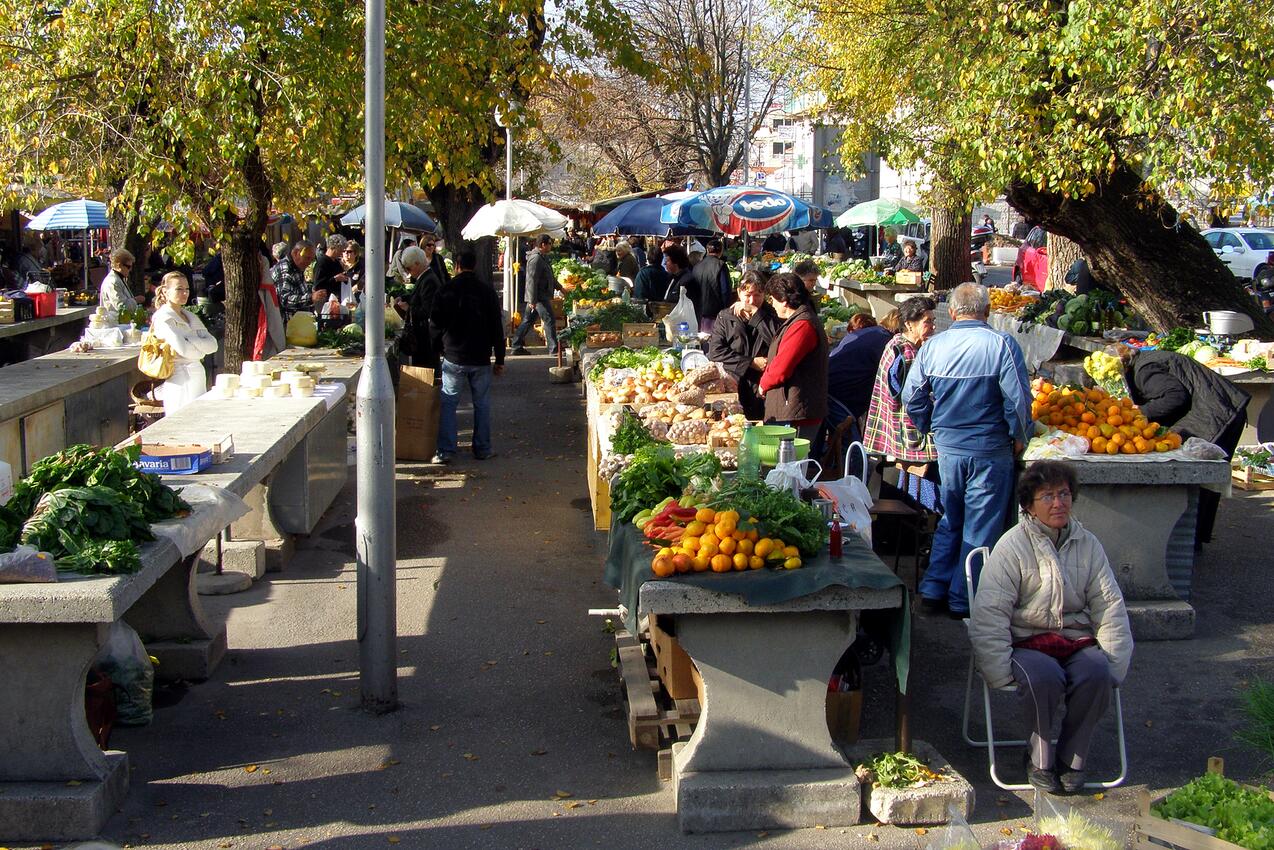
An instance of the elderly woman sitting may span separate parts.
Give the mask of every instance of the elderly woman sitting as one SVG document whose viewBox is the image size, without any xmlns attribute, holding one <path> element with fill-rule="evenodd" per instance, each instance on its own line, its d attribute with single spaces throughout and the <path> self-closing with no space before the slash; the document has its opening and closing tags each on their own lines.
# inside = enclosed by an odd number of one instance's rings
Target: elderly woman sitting
<svg viewBox="0 0 1274 850">
<path fill-rule="evenodd" d="M 908 241 L 903 244 L 902 253 L 890 269 L 888 273 L 895 274 L 900 271 L 919 272 L 925 272 L 925 265 L 923 261 L 917 254 L 916 243 Z"/>
<path fill-rule="evenodd" d="M 1033 464 L 1022 475 L 1017 488 L 1022 520 L 999 540 L 982 570 L 972 607 L 970 633 L 976 664 L 990 687 L 999 688 L 1015 683 L 1021 708 L 1031 728 L 1027 781 L 1038 790 L 1076 792 L 1083 787 L 1085 765 L 1093 733 L 1110 700 L 1112 687 L 1122 682 L 1129 668 L 1133 644 L 1123 598 L 1100 542 L 1070 515 L 1078 484 L 1074 473 L 1066 463 L 1044 461 Z M 1050 736 L 1059 715 L 1065 713 L 1055 748 Z"/>
</svg>

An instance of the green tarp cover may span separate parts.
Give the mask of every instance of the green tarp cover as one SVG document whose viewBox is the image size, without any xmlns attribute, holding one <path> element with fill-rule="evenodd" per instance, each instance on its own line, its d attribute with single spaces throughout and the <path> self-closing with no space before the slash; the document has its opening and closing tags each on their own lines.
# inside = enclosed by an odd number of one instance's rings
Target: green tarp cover
<svg viewBox="0 0 1274 850">
<path fill-rule="evenodd" d="M 889 644 L 895 663 L 899 690 L 905 694 L 909 662 L 909 607 L 904 583 L 880 559 L 862 539 L 855 535 L 847 535 L 842 548 L 843 556 L 833 561 L 825 551 L 796 570 L 765 569 L 723 573 L 708 572 L 679 574 L 662 580 L 683 583 L 710 590 L 740 595 L 747 604 L 761 606 L 781 603 L 836 586 L 884 590 L 897 587 L 902 598 L 901 606 L 892 610 Z M 611 528 L 604 578 L 608 585 L 618 589 L 621 602 L 626 608 L 625 628 L 636 635 L 640 586 L 643 582 L 656 579 L 649 567 L 654 553 L 635 526 L 626 522 Z"/>
</svg>

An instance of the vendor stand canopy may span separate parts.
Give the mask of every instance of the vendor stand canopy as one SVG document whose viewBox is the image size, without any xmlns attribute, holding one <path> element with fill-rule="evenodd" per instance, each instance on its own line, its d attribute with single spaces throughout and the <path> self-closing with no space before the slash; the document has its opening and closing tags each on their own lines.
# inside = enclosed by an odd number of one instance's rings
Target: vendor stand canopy
<svg viewBox="0 0 1274 850">
<path fill-rule="evenodd" d="M 636 199 L 625 202 L 608 213 L 593 226 L 594 235 L 651 236 L 657 237 L 680 236 L 709 237 L 716 235 L 714 231 L 697 227 L 665 223 L 660 219 L 664 209 L 679 198 L 661 197 Z"/>
<path fill-rule="evenodd" d="M 491 236 L 535 236 L 545 233 L 555 234 L 563 232 L 569 220 L 565 215 L 534 202 L 518 199 L 513 199 L 487 204 L 478 210 L 462 230 L 462 237 L 468 241 Z"/>
<path fill-rule="evenodd" d="M 83 252 L 83 267 L 85 290 L 89 288 L 89 277 L 88 264 L 91 253 L 89 235 L 89 230 L 109 228 L 110 224 L 105 203 L 86 199 L 82 199 L 56 204 L 45 209 L 26 225 L 29 230 L 81 231 L 84 237 Z"/>
<path fill-rule="evenodd" d="M 384 209 L 384 226 L 388 228 L 423 233 L 435 233 L 438 229 L 436 223 L 422 210 L 410 203 L 386 199 Z M 366 216 L 366 204 L 362 204 L 340 218 L 340 223 L 345 226 L 364 226 Z"/>
<path fill-rule="evenodd" d="M 835 225 L 848 228 L 870 226 L 894 226 L 917 222 L 921 220 L 915 210 L 901 201 L 881 198 L 861 203 L 847 210 L 835 219 Z"/>
<path fill-rule="evenodd" d="M 832 227 L 833 214 L 825 208 L 809 204 L 791 195 L 762 187 L 748 186 L 721 186 L 697 193 L 688 198 L 674 201 L 661 211 L 662 223 L 697 227 L 730 236 L 755 235 Z"/>
</svg>

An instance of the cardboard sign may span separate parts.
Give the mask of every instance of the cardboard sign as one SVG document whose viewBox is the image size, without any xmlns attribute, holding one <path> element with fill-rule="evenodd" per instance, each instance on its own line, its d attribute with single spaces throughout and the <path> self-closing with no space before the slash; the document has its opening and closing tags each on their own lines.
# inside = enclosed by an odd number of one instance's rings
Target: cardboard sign
<svg viewBox="0 0 1274 850">
<path fill-rule="evenodd" d="M 416 366 L 401 366 L 396 409 L 396 459 L 429 461 L 435 455 L 439 423 L 441 390 L 435 370 Z"/>
<path fill-rule="evenodd" d="M 213 452 L 211 448 L 197 445 L 148 445 L 143 442 L 141 455 L 135 465 L 142 472 L 160 475 L 184 475 L 195 474 L 213 465 Z"/>
</svg>

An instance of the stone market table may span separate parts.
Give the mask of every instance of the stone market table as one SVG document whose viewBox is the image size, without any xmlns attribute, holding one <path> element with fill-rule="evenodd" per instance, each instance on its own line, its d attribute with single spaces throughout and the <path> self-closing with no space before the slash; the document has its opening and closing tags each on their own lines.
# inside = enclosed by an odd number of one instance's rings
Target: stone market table
<svg viewBox="0 0 1274 850">
<path fill-rule="evenodd" d="M 54 315 L 26 321 L 0 325 L 0 364 L 21 362 L 66 348 L 81 336 L 85 323 L 95 311 L 96 307 L 59 307 Z"/>
<path fill-rule="evenodd" d="M 859 305 L 869 309 L 873 317 L 878 319 L 897 308 L 893 297 L 898 293 L 918 294 L 924 291 L 923 285 L 865 283 L 854 279 L 841 279 L 834 284 L 839 290 L 840 296 L 846 305 Z"/>
</svg>

